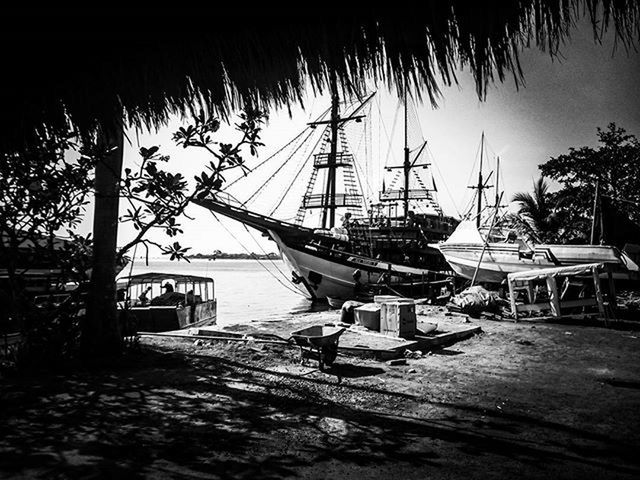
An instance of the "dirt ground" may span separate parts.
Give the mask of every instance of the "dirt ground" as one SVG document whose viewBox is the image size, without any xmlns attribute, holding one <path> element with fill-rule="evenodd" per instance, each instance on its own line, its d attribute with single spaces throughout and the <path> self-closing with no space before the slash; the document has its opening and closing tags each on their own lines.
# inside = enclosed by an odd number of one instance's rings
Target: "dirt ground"
<svg viewBox="0 0 640 480">
<path fill-rule="evenodd" d="M 352 478 L 356 479 L 471 478 L 640 478 L 640 330 L 578 325 L 471 320 L 482 327 L 482 334 L 398 366 L 360 357 L 339 356 L 331 372 L 318 372 L 312 359 L 300 366 L 298 350 L 276 346 L 219 342 L 194 346 L 193 342 L 150 338 L 119 364 L 104 370 L 0 380 L 0 478 Z"/>
</svg>

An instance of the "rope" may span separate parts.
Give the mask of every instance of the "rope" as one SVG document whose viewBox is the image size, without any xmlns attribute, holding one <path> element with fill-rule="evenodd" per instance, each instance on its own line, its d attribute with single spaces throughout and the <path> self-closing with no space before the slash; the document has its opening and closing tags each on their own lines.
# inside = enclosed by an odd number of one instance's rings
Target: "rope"
<svg viewBox="0 0 640 480">
<path fill-rule="evenodd" d="M 281 281 L 278 277 L 274 275 L 272 271 L 267 268 L 254 253 L 249 250 L 244 244 L 237 239 L 229 229 L 224 225 L 213 211 L 210 211 L 213 216 L 233 239 L 255 260 L 259 263 L 259 265 L 263 268 L 279 283 L 288 290 L 301 296 L 307 298 L 303 293 L 296 289 L 289 286 Z"/>
<path fill-rule="evenodd" d="M 458 217 L 462 217 L 460 211 L 457 206 L 457 202 L 455 200 L 448 187 L 447 182 L 441 182 L 443 184 L 448 195 L 456 212 Z M 435 161 L 435 157 L 429 146 L 428 142 L 425 148 L 427 152 L 432 159 L 431 165 L 435 167 L 441 179 L 444 178 L 439 168 L 437 163 Z M 432 175 L 433 178 L 433 172 Z"/>
<path fill-rule="evenodd" d="M 308 140 L 310 136 L 314 133 L 312 129 L 309 129 L 309 133 L 305 139 L 301 142 L 291 154 L 287 160 L 281 164 L 275 172 L 241 205 L 244 206 L 248 203 L 272 181 L 282 169 L 293 157 L 302 146 Z"/>
<path fill-rule="evenodd" d="M 285 280 L 289 281 L 289 277 L 283 272 L 271 258 L 260 244 L 255 238 L 251 232 L 245 224 L 243 224 L 243 226 L 249 235 L 260 249 L 267 257 L 267 258 L 277 271 L 282 275 Z"/>
<path fill-rule="evenodd" d="M 253 168 L 248 170 L 250 171 L 247 174 L 255 171 L 280 153 L 293 143 L 305 133 L 306 129 L 303 129 L 299 134 L 286 144 L 274 153 L 261 162 Z M 247 175 L 243 175 L 234 180 L 228 184 L 225 188 L 226 189 L 232 186 Z"/>
<path fill-rule="evenodd" d="M 290 141 L 252 169 L 248 170 L 250 174 L 262 166 L 267 162 L 283 151 L 292 144 L 304 134 L 309 128 L 305 128 L 295 137 Z M 246 176 L 246 175 L 239 177 L 227 185 L 224 190 L 228 189 L 230 187 Z M 322 118 L 329 112 L 330 108 L 328 108 L 315 120 L 318 121 Z"/>
<path fill-rule="evenodd" d="M 395 131 L 398 115 L 400 111 L 400 102 L 396 109 L 396 110 L 392 127 L 391 136 L 387 131 L 386 126 L 382 120 L 382 115 L 379 110 L 382 125 L 385 132 L 386 137 L 389 141 L 387 151 L 385 158 L 384 166 L 387 167 L 388 163 L 389 157 L 393 151 L 391 139 Z"/>
<path fill-rule="evenodd" d="M 290 183 L 288 187 L 280 198 L 275 207 L 271 211 L 269 215 L 273 215 L 274 213 L 280 206 L 291 189 L 294 185 L 296 180 L 310 159 L 314 150 L 315 150 L 324 137 L 324 131 L 323 135 L 319 136 L 311 151 L 306 157 Z M 271 178 L 277 174 L 276 172 Z M 267 184 L 268 180 L 263 186 Z"/>
</svg>

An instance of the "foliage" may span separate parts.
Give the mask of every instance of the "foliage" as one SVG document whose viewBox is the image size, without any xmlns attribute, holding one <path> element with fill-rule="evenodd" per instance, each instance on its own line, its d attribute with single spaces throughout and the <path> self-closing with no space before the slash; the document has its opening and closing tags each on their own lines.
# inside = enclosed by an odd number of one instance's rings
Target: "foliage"
<svg viewBox="0 0 640 480">
<path fill-rule="evenodd" d="M 78 225 L 93 186 L 93 170 L 97 162 L 106 161 L 111 147 L 84 137 L 80 147 L 72 132 L 67 131 L 46 137 L 23 152 L 4 154 L 0 166 L 0 229 L 3 241 L 0 245 L 0 262 L 8 267 L 9 281 L 7 285 L 0 285 L 5 320 L 12 319 L 14 329 L 21 329 L 23 340 L 14 357 L 21 365 L 56 364 L 74 357 L 78 350 L 80 331 L 79 325 L 85 314 L 84 283 L 91 263 L 92 239 L 75 234 L 73 229 Z M 174 140 L 185 148 L 203 148 L 214 157 L 202 173 L 195 177 L 195 186 L 191 188 L 183 175 L 164 170 L 169 157 L 160 154 L 158 147 L 140 148 L 141 163 L 135 172 L 126 168 L 120 182 L 120 191 L 129 208 L 120 221 L 132 222 L 137 232 L 136 237 L 119 251 L 118 259 L 122 266 L 128 252 L 135 244 L 156 245 L 173 260 L 184 258 L 189 249 L 176 241 L 167 246 L 158 245 L 146 236 L 151 229 L 162 229 L 171 239 L 183 232 L 179 221 L 191 199 L 204 197 L 222 188 L 225 170 L 239 167 L 245 169 L 242 153 L 246 147 L 253 156 L 261 144 L 259 134 L 265 115 L 258 110 L 247 110 L 240 115 L 236 128 L 241 135 L 235 144 L 218 142 L 213 137 L 220 127 L 220 121 L 201 112 L 190 126 L 182 128 L 174 134 Z M 38 300 L 30 286 L 22 277 L 26 269 L 35 266 L 54 268 L 61 273 L 50 279 L 53 283 Z M 70 281 L 78 282 L 81 286 L 69 295 L 55 296 L 47 295 L 61 292 L 62 285 Z M 64 241 L 53 234 L 65 228 L 69 238 Z"/>
<path fill-rule="evenodd" d="M 552 201 L 556 203 L 556 212 L 559 224 L 563 227 L 559 233 L 560 240 L 567 242 L 589 242 L 596 182 L 598 183 L 600 194 L 607 197 L 615 210 L 626 215 L 636 223 L 640 223 L 640 143 L 634 135 L 629 134 L 622 128 L 617 127 L 615 123 L 610 123 L 606 130 L 598 128 L 597 134 L 600 145 L 596 148 L 586 146 L 579 148 L 570 148 L 569 153 L 553 158 L 539 166 L 543 175 L 560 183 L 563 188 L 551 196 Z"/>
<path fill-rule="evenodd" d="M 40 359 L 47 363 L 66 358 L 76 350 L 79 313 L 78 303 L 70 301 L 70 297 L 60 305 L 54 304 L 52 295 L 61 292 L 65 283 L 86 281 L 91 255 L 91 239 L 74 233 L 73 229 L 77 226 L 88 202 L 87 198 L 93 184 L 93 159 L 77 145 L 74 132 L 65 130 L 44 135 L 21 151 L 0 153 L 0 231 L 3 239 L 0 245 L 0 263 L 7 274 L 0 287 L 2 302 L 0 317 L 2 330 L 22 331 L 23 341 L 14 353 L 21 364 Z M 45 269 L 51 272 L 44 282 L 29 275 L 33 269 Z M 65 230 L 67 239 L 56 235 Z"/>
<path fill-rule="evenodd" d="M 57 302 L 52 298 L 33 306 L 25 312 L 21 346 L 16 352 L 15 360 L 19 368 L 37 368 L 58 366 L 67 361 L 73 360 L 77 354 L 80 337 L 80 322 L 84 312 L 81 296 L 79 291 L 73 292 L 61 302 Z"/>
<path fill-rule="evenodd" d="M 220 189 L 225 181 L 224 171 L 238 167 L 247 170 L 242 155 L 243 149 L 248 148 L 251 155 L 256 155 L 258 147 L 263 145 L 260 141 L 259 133 L 266 114 L 258 110 L 248 109 L 239 115 L 240 121 L 234 127 L 241 134 L 239 140 L 234 144 L 219 142 L 214 139 L 214 135 L 219 131 L 221 121 L 200 111 L 192 124 L 180 128 L 173 136 L 174 141 L 185 148 L 194 147 L 206 150 L 213 158 L 200 175 L 195 176 L 195 186 L 190 188 L 186 179 L 179 173 L 170 173 L 162 168 L 169 160 L 169 156 L 159 154 L 159 147 L 140 148 L 141 163 L 136 172 L 126 167 L 121 184 L 121 196 L 128 204 L 127 213 L 121 217 L 121 222 L 131 222 L 138 234 L 119 251 L 120 258 L 138 243 L 144 245 L 148 252 L 149 245 L 155 245 L 172 260 L 189 259 L 185 256 L 190 247 L 184 247 L 176 240 L 166 247 L 151 240 L 145 235 L 153 229 L 161 229 L 172 239 L 184 231 L 179 221 L 189 203 L 196 198 L 203 198 Z"/>
<path fill-rule="evenodd" d="M 555 242 L 557 239 L 558 225 L 558 219 L 555 213 L 554 208 L 553 196 L 548 192 L 549 186 L 542 176 L 533 184 L 533 193 L 523 192 L 517 193 L 513 196 L 512 201 L 518 203 L 518 210 L 516 214 L 510 218 L 518 230 L 528 238 L 532 239 L 538 242 L 547 243 Z"/>
<path fill-rule="evenodd" d="M 73 160 L 65 158 L 65 151 L 78 151 L 77 144 L 73 142 L 74 132 L 64 131 L 41 137 L 39 142 L 20 152 L 0 153 L 0 228 L 4 237 L 8 239 L 12 245 L 28 240 L 36 240 L 35 247 L 42 244 L 41 238 L 52 236 L 62 228 L 74 228 L 78 223 L 87 201 L 87 197 L 92 185 L 93 160 L 84 154 Z"/>
<path fill-rule="evenodd" d="M 57 279 L 59 283 L 84 279 L 85 271 L 82 267 L 85 263 L 91 242 L 89 238 L 82 238 L 71 231 L 77 225 L 88 201 L 87 196 L 91 189 L 93 162 L 91 158 L 82 154 L 73 159 L 67 158 L 68 152 L 79 152 L 73 132 L 63 131 L 40 137 L 40 141 L 19 152 L 0 153 L 0 231 L 2 238 L 0 245 L 0 263 L 8 268 L 9 282 L 14 284 L 33 266 L 54 266 L 63 270 Z M 64 228 L 74 241 L 70 242 L 63 241 L 55 235 Z M 57 264 L 60 256 L 64 257 L 63 265 Z M 9 288 L 14 296 L 17 288 Z"/>
</svg>

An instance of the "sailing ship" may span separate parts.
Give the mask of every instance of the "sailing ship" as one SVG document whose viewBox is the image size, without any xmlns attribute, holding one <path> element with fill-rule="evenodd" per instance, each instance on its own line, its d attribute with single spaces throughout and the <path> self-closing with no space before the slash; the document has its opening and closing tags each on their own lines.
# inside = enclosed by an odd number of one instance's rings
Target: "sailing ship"
<svg viewBox="0 0 640 480">
<path fill-rule="evenodd" d="M 366 122 L 374 94 L 350 106 L 338 98 L 334 79 L 331 84 L 331 108 L 308 126 L 297 138 L 311 139 L 311 131 L 320 130 L 319 139 L 306 157 L 278 203 L 277 209 L 291 188 L 301 184 L 297 176 L 307 166 L 311 166 L 310 175 L 294 219 L 277 219 L 272 212 L 266 214 L 247 209 L 247 201 L 236 201 L 233 196 L 222 193 L 210 198 L 194 201 L 201 206 L 256 229 L 276 243 L 292 276 L 293 283 L 308 297 L 314 300 L 353 298 L 366 292 L 389 293 L 426 296 L 439 295 L 444 284 L 451 279 L 452 273 L 440 252 L 429 244 L 447 238 L 456 227 L 458 220 L 444 214 L 437 201 L 435 183 L 431 176 L 433 188 L 428 188 L 424 173 L 430 165 L 426 160 L 426 140 L 412 148 L 409 144 L 408 123 L 409 108 L 406 88 L 403 101 L 404 121 L 404 143 L 402 164 L 398 165 L 386 164 L 384 173 L 394 175 L 387 186 L 383 175 L 383 189 L 374 201 L 366 201 L 362 185 L 371 178 L 356 158 L 353 145 L 348 141 L 347 132 L 350 125 Z M 257 190 L 263 190 L 293 156 L 289 156 Z M 298 145 L 294 152 L 307 152 L 307 146 Z M 343 214 L 342 225 L 339 224 L 339 214 Z"/>
<path fill-rule="evenodd" d="M 496 165 L 495 205 L 482 205 L 484 190 L 493 186 L 486 184 L 493 172 L 483 180 L 484 133 L 483 132 L 480 150 L 480 166 L 477 185 L 469 187 L 476 189 L 474 197 L 475 203 L 448 239 L 433 246 L 439 249 L 456 274 L 475 283 L 500 283 L 506 279 L 508 274 L 539 269 L 585 264 L 602 263 L 610 266 L 616 278 L 629 278 L 628 272 L 638 272 L 638 266 L 626 253 L 611 245 L 596 245 L 592 238 L 592 244 L 544 244 L 520 237 L 514 229 L 505 232 L 503 228 L 496 226 L 501 207 L 500 203 L 502 195 L 499 191 L 499 157 Z M 471 215 L 474 206 L 476 212 L 474 219 Z"/>
</svg>

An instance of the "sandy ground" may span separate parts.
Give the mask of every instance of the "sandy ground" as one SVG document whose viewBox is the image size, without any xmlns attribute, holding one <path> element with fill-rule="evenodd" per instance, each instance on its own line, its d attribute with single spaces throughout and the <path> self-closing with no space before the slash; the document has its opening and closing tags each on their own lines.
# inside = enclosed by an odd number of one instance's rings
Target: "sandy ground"
<svg viewBox="0 0 640 480">
<path fill-rule="evenodd" d="M 300 366 L 297 350 L 280 347 L 218 342 L 196 346 L 191 342 L 162 339 L 146 339 L 139 350 L 107 370 L 2 380 L 0 398 L 0 478 L 352 478 L 356 479 L 471 478 L 640 478 L 640 332 L 589 326 L 471 320 L 482 327 L 482 334 L 398 366 L 360 357 L 339 356 L 332 371 L 319 373 L 312 361 Z"/>
</svg>

